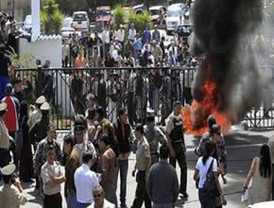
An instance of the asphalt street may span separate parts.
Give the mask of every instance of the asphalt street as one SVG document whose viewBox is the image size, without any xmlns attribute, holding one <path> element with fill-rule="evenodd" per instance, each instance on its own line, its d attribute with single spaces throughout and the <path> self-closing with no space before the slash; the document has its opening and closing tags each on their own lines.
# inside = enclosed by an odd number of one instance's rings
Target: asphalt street
<svg viewBox="0 0 274 208">
<path fill-rule="evenodd" d="M 226 197 L 228 201 L 227 208 L 243 208 L 246 206 L 241 201 L 241 195 L 242 185 L 249 169 L 252 158 L 258 154 L 261 144 L 267 143 L 270 136 L 274 135 L 274 131 L 264 132 L 246 132 L 238 130 L 235 130 L 232 135 L 226 137 L 227 150 L 228 156 L 228 171 L 227 178 L 228 182 L 226 185 L 222 185 Z M 192 136 L 186 136 L 187 151 L 188 173 L 188 187 L 189 199 L 184 204 L 179 200 L 176 206 L 178 207 L 191 208 L 196 208 L 200 207 L 197 190 L 194 181 L 192 179 L 197 158 L 194 153 L 194 147 L 199 143 L 199 139 Z M 135 194 L 136 184 L 135 179 L 131 175 L 135 161 L 135 156 L 133 153 L 130 157 L 127 187 L 128 187 L 127 194 L 127 204 L 129 208 L 132 204 Z M 25 208 L 36 208 L 41 207 L 41 199 L 38 193 L 34 191 L 35 183 L 31 184 L 23 184 L 23 185 L 28 195 L 29 202 L 25 205 L 21 207 Z M 59 133 L 58 141 L 62 142 L 62 137 Z M 65 201 L 63 201 L 63 208 L 67 207 Z M 119 200 L 119 187 L 116 194 Z M 178 177 L 179 175 L 179 168 L 177 167 Z M 120 182 L 118 181 L 118 188 Z"/>
</svg>

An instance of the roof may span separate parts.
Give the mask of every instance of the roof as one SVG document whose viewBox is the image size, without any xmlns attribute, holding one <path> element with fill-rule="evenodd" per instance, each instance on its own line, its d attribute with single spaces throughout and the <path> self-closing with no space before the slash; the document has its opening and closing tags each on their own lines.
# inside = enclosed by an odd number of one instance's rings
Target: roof
<svg viewBox="0 0 274 208">
<path fill-rule="evenodd" d="M 110 10 L 111 9 L 110 6 L 100 6 L 95 8 L 97 9 L 95 10 Z"/>
<path fill-rule="evenodd" d="M 40 35 L 38 39 L 39 40 L 53 40 L 62 39 L 62 36 L 60 35 Z"/>
<path fill-rule="evenodd" d="M 85 11 L 77 11 L 72 14 L 83 14 L 83 13 L 87 14 L 87 12 Z"/>
<path fill-rule="evenodd" d="M 150 10 L 161 10 L 159 9 L 164 8 L 164 6 L 153 6 L 148 9 Z"/>
<path fill-rule="evenodd" d="M 183 7 L 186 5 L 182 3 L 175 3 L 177 4 L 173 4 L 169 6 L 168 5 L 168 9 L 173 8 L 171 9 L 178 7 Z"/>
</svg>

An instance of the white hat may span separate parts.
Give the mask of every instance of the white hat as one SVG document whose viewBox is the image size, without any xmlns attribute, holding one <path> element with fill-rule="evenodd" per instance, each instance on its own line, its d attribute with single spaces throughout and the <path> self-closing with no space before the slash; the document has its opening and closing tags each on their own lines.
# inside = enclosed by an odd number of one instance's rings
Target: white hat
<svg viewBox="0 0 274 208">
<path fill-rule="evenodd" d="M 0 111 L 5 111 L 7 108 L 7 104 L 5 102 L 1 102 L 3 103 L 0 103 Z"/>
<path fill-rule="evenodd" d="M 15 172 L 16 168 L 16 166 L 15 165 L 11 163 L 12 164 L 9 164 L 5 166 L 1 169 L 1 172 L 2 174 L 7 176 L 13 174 Z"/>
<path fill-rule="evenodd" d="M 37 97 L 36 104 L 42 104 L 46 102 L 46 99 L 43 95 L 41 96 L 38 98 Z"/>
<path fill-rule="evenodd" d="M 48 102 L 45 102 L 41 105 L 40 110 L 42 110 L 46 111 L 50 110 L 50 106 Z"/>
</svg>

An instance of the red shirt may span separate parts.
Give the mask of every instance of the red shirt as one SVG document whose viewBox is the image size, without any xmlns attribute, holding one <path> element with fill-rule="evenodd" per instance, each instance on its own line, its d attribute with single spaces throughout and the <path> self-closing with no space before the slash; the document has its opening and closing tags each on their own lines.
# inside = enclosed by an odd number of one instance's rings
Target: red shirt
<svg viewBox="0 0 274 208">
<path fill-rule="evenodd" d="M 17 113 L 17 108 L 15 100 L 11 96 L 7 96 L 3 98 L 2 102 L 5 102 L 7 105 L 7 112 L 4 118 L 4 121 L 9 132 L 15 132 L 19 129 Z"/>
</svg>

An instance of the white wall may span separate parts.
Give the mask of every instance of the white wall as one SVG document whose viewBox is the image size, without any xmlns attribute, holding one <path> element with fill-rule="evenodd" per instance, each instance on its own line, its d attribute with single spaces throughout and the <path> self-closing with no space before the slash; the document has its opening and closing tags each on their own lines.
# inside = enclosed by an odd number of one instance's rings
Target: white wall
<svg viewBox="0 0 274 208">
<path fill-rule="evenodd" d="M 35 42 L 29 42 L 25 39 L 20 39 L 19 44 L 19 54 L 26 53 L 30 53 L 35 59 L 39 59 L 42 61 L 42 65 L 45 61 L 46 60 L 50 60 L 51 62 L 51 67 L 56 68 L 62 67 L 61 66 L 61 60 L 62 56 L 61 47 L 62 42 L 61 40 L 61 36 L 40 36 L 40 38 Z"/>
</svg>

